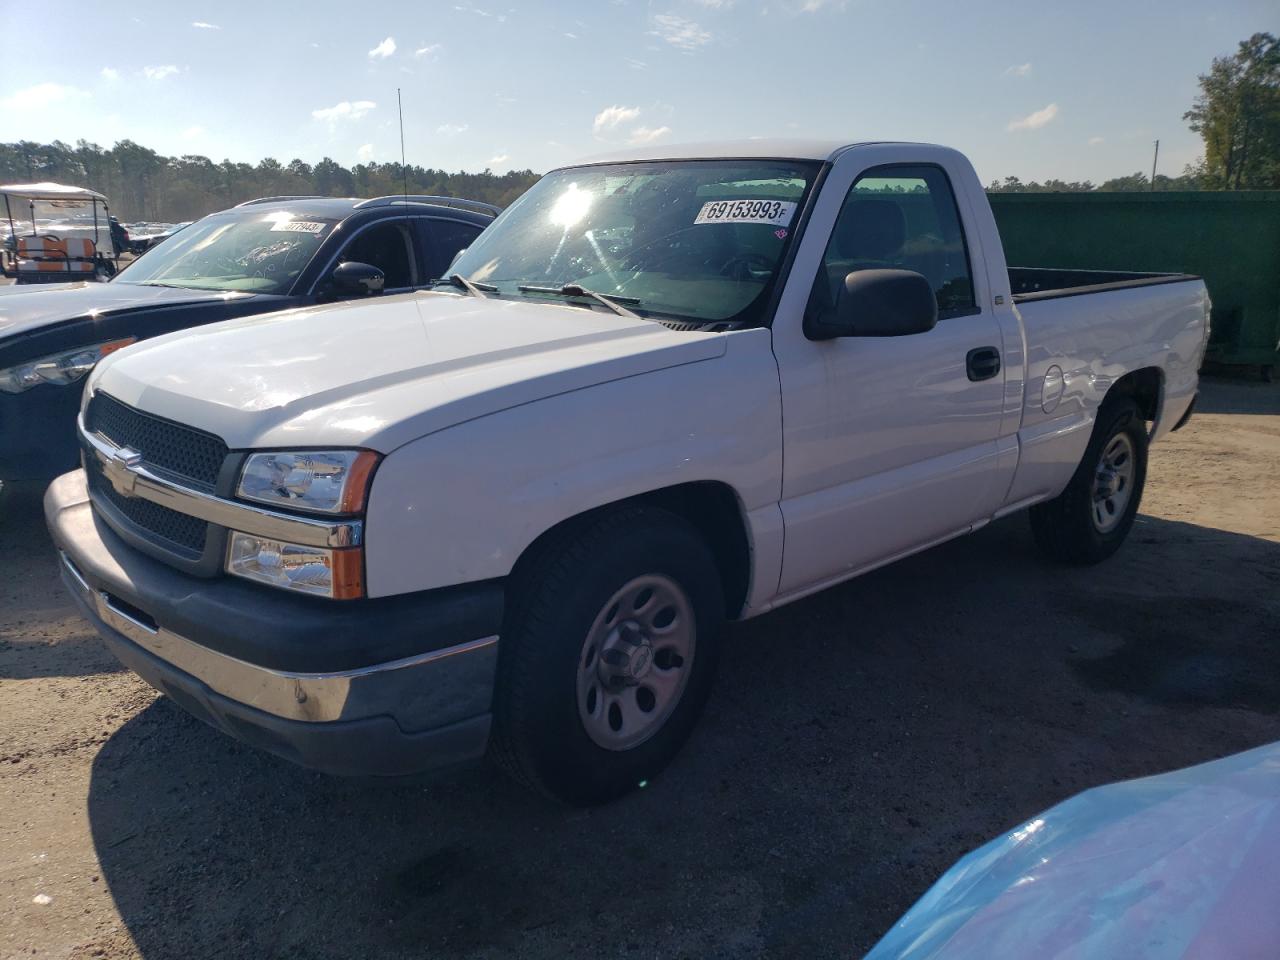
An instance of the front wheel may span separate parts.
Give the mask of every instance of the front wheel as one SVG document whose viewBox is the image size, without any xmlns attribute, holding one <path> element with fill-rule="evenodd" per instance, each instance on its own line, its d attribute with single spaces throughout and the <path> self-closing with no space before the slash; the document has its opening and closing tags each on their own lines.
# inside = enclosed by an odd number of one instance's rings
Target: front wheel
<svg viewBox="0 0 1280 960">
<path fill-rule="evenodd" d="M 1034 538 L 1041 550 L 1055 560 L 1081 565 L 1099 562 L 1111 556 L 1122 544 L 1134 522 L 1144 488 L 1147 463 L 1148 437 L 1145 423 L 1136 404 L 1125 398 L 1105 402 L 1100 409 L 1090 441 L 1081 463 L 1064 491 L 1056 499 L 1031 507 L 1030 516 Z"/>
<path fill-rule="evenodd" d="M 661 509 L 641 507 L 606 515 L 548 545 L 526 564 L 511 586 L 509 614 L 501 641 L 491 756 L 517 779 L 563 801 L 577 804 L 606 803 L 652 778 L 665 767 L 686 740 L 706 701 L 714 674 L 725 615 L 722 588 L 712 554 L 699 533 L 681 517 Z"/>
</svg>

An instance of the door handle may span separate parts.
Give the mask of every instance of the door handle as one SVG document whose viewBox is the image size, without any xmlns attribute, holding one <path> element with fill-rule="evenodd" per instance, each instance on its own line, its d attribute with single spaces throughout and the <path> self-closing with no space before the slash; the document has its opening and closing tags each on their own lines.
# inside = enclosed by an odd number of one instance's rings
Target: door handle
<svg viewBox="0 0 1280 960">
<path fill-rule="evenodd" d="M 966 359 L 966 368 L 968 379 L 975 382 L 991 379 L 999 373 L 1001 368 L 1001 360 L 1000 351 L 995 346 L 985 346 L 972 349 L 968 352 Z"/>
</svg>

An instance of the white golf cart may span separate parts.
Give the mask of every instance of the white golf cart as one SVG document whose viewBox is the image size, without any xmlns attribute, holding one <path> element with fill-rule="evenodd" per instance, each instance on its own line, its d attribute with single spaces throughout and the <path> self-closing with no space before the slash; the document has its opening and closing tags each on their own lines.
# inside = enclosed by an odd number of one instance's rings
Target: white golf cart
<svg viewBox="0 0 1280 960">
<path fill-rule="evenodd" d="M 112 238 L 108 201 L 104 195 L 90 189 L 46 182 L 0 186 L 5 221 L 0 227 L 4 235 L 3 253 L 0 257 L 0 269 L 17 283 L 61 283 L 79 280 L 108 281 L 118 270 L 117 250 Z"/>
</svg>

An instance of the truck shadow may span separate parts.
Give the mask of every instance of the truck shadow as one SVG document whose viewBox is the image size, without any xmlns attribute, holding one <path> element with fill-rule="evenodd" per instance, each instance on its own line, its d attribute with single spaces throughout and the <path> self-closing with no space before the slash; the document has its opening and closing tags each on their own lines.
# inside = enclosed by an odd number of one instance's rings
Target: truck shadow
<svg viewBox="0 0 1280 960">
<path fill-rule="evenodd" d="M 1231 377 L 1224 371 L 1202 377 L 1195 412 L 1206 414 L 1259 415 L 1280 415 L 1280 385 L 1253 380 L 1239 376 Z"/>
<path fill-rule="evenodd" d="M 1188 765 L 1273 740 L 1280 701 L 1280 652 L 1272 643 L 1280 616 L 1280 543 L 1142 516 L 1126 551 L 1090 571 L 1048 566 L 1037 557 L 1021 518 L 1005 522 L 733 629 L 707 716 L 672 769 L 651 786 L 608 808 L 572 811 L 530 796 L 482 766 L 411 782 L 347 781 L 310 773 L 233 743 L 161 699 L 128 722 L 103 746 L 93 765 L 87 812 L 102 873 L 132 939 L 143 956 L 221 955 L 313 957 L 670 956 L 852 956 L 866 950 L 938 875 L 966 851 L 1053 803 L 1092 785 Z"/>
</svg>

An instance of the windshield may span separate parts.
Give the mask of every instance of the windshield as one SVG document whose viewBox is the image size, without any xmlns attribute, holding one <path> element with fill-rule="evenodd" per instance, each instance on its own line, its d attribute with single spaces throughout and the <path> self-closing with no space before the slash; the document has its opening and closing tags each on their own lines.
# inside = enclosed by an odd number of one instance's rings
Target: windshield
<svg viewBox="0 0 1280 960">
<path fill-rule="evenodd" d="M 819 164 L 773 160 L 723 161 L 648 162 L 575 168 L 549 173 L 517 201 L 461 255 L 449 272 L 495 288 L 498 295 L 540 297 L 546 294 L 519 290 L 520 286 L 550 288 L 571 286 L 618 298 L 639 314 L 651 313 L 702 322 L 755 320 L 766 302 Z"/>
<path fill-rule="evenodd" d="M 43 236 L 82 236 L 93 240 L 95 228 L 105 236 L 108 229 L 108 215 L 106 205 L 96 200 L 76 199 L 57 200 L 37 199 L 31 201 L 9 196 L 7 207 L 4 201 L 0 199 L 0 217 L 3 221 L 0 232 L 10 235 L 10 216 L 12 220 L 12 233 L 17 236 L 37 234 Z"/>
<path fill-rule="evenodd" d="M 182 229 L 150 251 L 119 275 L 114 282 L 199 289 L 278 294 L 287 293 L 337 220 L 313 217 L 301 218 L 287 212 L 238 210 L 212 215 Z"/>
</svg>

